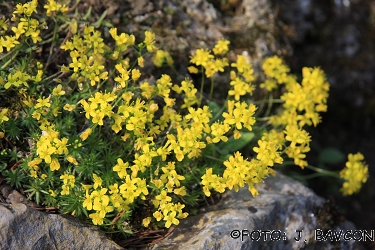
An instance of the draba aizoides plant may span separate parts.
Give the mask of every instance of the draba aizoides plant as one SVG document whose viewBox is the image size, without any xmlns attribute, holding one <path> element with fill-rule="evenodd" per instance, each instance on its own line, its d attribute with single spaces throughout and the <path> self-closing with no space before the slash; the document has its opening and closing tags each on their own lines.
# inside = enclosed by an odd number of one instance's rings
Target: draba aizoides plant
<svg viewBox="0 0 375 250">
<path fill-rule="evenodd" d="M 58 207 L 62 213 L 68 213 L 101 226 L 106 231 L 132 232 L 134 215 L 138 216 L 144 227 L 170 227 L 188 216 L 188 210 L 214 191 L 221 193 L 228 189 L 237 190 L 246 185 L 254 197 L 258 194 L 256 185 L 275 172 L 272 166 L 284 163 L 284 158 L 291 158 L 296 166 L 320 170 L 308 165 L 305 158 L 311 138 L 303 127 L 320 124 L 320 112 L 326 112 L 329 86 L 322 70 L 318 68 L 303 68 L 300 82 L 278 56 L 266 58 L 263 63 L 264 81 L 257 86 L 252 66 L 245 55 L 237 55 L 236 61 L 230 62 L 227 56 L 230 42 L 226 40 L 219 40 L 212 50 L 198 48 L 191 57 L 190 74 L 202 74 L 201 89 L 197 90 L 192 79 L 187 77 L 179 82 L 173 82 L 171 75 L 162 74 L 157 79 L 143 74 L 144 67 L 151 62 L 162 70 L 164 65 L 173 67 L 173 60 L 169 53 L 157 48 L 153 31 L 145 31 L 140 43 L 132 34 L 119 33 L 115 27 L 109 28 L 109 39 L 105 40 L 99 30 L 76 15 L 69 14 L 67 6 L 51 0 L 44 6 L 43 23 L 36 17 L 37 0 L 17 5 L 11 21 L 0 20 L 1 33 L 0 42 L 0 96 L 1 180 L 25 191 L 38 205 Z M 342 191 L 344 195 L 356 193 L 367 179 L 368 171 L 362 154 L 351 154 L 344 170 L 333 175 L 344 180 Z M 203 94 L 206 79 L 211 79 L 210 98 L 214 88 L 214 75 L 229 71 L 230 88 L 223 104 L 212 101 Z M 44 66 L 51 63 L 51 55 L 44 61 L 35 59 L 39 47 L 48 43 L 70 56 L 67 65 L 57 62 L 58 72 L 51 72 Z M 256 139 L 252 158 L 244 158 L 239 150 Z M 265 91 L 269 98 L 257 101 L 252 94 L 257 87 Z M 276 104 L 280 106 L 275 113 L 271 106 Z M 261 111 L 260 106 L 267 106 L 266 111 Z M 57 34 L 70 34 L 60 38 Z"/>
</svg>

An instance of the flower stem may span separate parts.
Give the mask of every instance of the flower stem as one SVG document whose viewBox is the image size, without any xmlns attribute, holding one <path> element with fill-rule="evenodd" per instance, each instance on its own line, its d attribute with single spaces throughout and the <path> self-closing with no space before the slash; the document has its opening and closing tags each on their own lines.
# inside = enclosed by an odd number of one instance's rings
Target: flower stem
<svg viewBox="0 0 375 250">
<path fill-rule="evenodd" d="M 204 82 L 205 78 L 204 77 L 204 69 L 202 65 L 201 69 L 202 73 L 202 79 L 200 93 L 200 103 L 202 103 L 203 96 Z"/>
<path fill-rule="evenodd" d="M 305 167 L 316 172 L 320 175 L 318 176 L 328 176 L 335 177 L 341 179 L 338 172 L 334 171 L 331 171 L 319 168 L 309 165 L 308 165 Z M 282 166 L 295 165 L 294 162 L 290 161 L 286 161 L 282 163 L 284 164 L 279 165 Z M 312 176 L 311 178 L 313 178 Z"/>
<path fill-rule="evenodd" d="M 211 100 L 212 98 L 214 86 L 214 80 L 212 76 L 211 78 L 211 86 L 209 99 Z"/>
</svg>

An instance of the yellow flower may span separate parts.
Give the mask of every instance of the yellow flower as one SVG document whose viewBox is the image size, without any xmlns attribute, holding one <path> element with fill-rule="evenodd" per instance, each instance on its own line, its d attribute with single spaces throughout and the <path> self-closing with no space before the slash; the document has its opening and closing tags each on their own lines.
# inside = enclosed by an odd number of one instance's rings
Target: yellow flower
<svg viewBox="0 0 375 250">
<path fill-rule="evenodd" d="M 240 78 L 236 77 L 236 79 L 230 82 L 230 86 L 231 84 L 233 86 L 233 90 L 229 90 L 228 93 L 229 96 L 234 96 L 236 101 L 237 101 L 241 98 L 239 97 L 242 96 L 246 94 L 246 93 L 250 93 L 251 96 L 252 92 L 255 88 L 254 86 L 243 81 Z"/>
<path fill-rule="evenodd" d="M 81 137 L 82 141 L 85 141 L 92 132 L 92 129 L 91 128 L 87 128 L 85 131 L 80 134 L 80 139 Z"/>
<path fill-rule="evenodd" d="M 38 147 L 37 152 L 38 153 L 40 158 L 44 159 L 46 163 L 51 163 L 51 155 L 55 153 L 56 149 L 56 148 L 50 146 L 44 145 L 40 145 L 42 146 Z"/>
<path fill-rule="evenodd" d="M 37 108 L 46 107 L 50 107 L 51 105 L 49 101 L 51 100 L 48 98 L 40 98 L 37 100 L 37 104 L 35 106 L 36 110 Z"/>
<path fill-rule="evenodd" d="M 262 68 L 266 76 L 276 79 L 278 83 L 286 83 L 286 79 L 287 79 L 286 75 L 290 70 L 284 63 L 282 59 L 277 56 L 273 56 L 266 59 L 263 63 Z"/>
<path fill-rule="evenodd" d="M 160 189 L 163 185 L 163 181 L 159 179 L 152 179 L 151 182 L 152 183 L 156 186 L 156 188 Z"/>
<path fill-rule="evenodd" d="M 285 130 L 284 132 L 286 136 L 285 137 L 286 140 L 291 142 L 290 147 L 294 147 L 298 144 L 308 144 L 310 141 L 311 140 L 309 135 L 308 132 L 303 129 L 299 129 L 297 125 L 287 125 Z"/>
<path fill-rule="evenodd" d="M 157 49 L 154 44 L 155 42 L 155 35 L 154 33 L 149 31 L 145 31 L 145 37 L 144 42 L 146 46 L 147 51 L 151 52 L 155 52 Z"/>
<path fill-rule="evenodd" d="M 94 188 L 95 189 L 102 186 L 102 179 L 98 176 L 95 174 L 93 174 L 94 184 L 93 186 Z"/>
<path fill-rule="evenodd" d="M 199 71 L 196 67 L 192 66 L 189 66 L 188 69 L 189 73 L 194 74 L 198 74 L 199 72 Z"/>
<path fill-rule="evenodd" d="M 173 65 L 173 60 L 169 53 L 169 52 L 161 50 L 157 50 L 154 57 L 153 58 L 153 62 L 156 67 L 162 67 L 164 63 L 164 62 L 168 64 L 166 65 Z"/>
<path fill-rule="evenodd" d="M 162 67 L 164 62 L 164 51 L 162 50 L 157 50 L 153 58 L 153 62 L 156 67 Z"/>
<path fill-rule="evenodd" d="M 56 96 L 61 96 L 65 94 L 65 92 L 66 91 L 62 90 L 62 86 L 60 83 L 58 86 L 53 89 L 52 94 Z"/>
<path fill-rule="evenodd" d="M 144 66 L 144 59 L 141 55 L 139 58 L 138 56 L 137 62 L 139 66 L 139 67 L 143 68 Z"/>
<path fill-rule="evenodd" d="M 48 4 L 45 4 L 44 7 L 47 11 L 46 12 L 47 16 L 51 16 L 56 15 L 56 12 L 66 13 L 68 11 L 68 7 L 64 4 L 57 3 L 53 0 L 48 0 Z"/>
<path fill-rule="evenodd" d="M 33 170 L 30 171 L 30 176 L 34 178 L 37 178 L 37 171 Z"/>
<path fill-rule="evenodd" d="M 112 212 L 114 210 L 113 206 L 109 206 L 108 203 L 109 203 L 109 199 L 108 196 L 104 196 L 108 198 L 107 199 L 100 201 L 94 199 L 94 203 L 93 208 L 94 210 L 98 211 L 101 218 L 104 218 L 105 216 L 108 212 Z"/>
<path fill-rule="evenodd" d="M 0 47 L 2 51 L 3 47 L 7 49 L 7 51 L 9 51 L 18 44 L 20 43 L 17 40 L 16 36 L 5 36 L 5 40 L 2 36 L 0 41 L 2 46 L 0 46 Z M 6 84 L 5 86 L 6 90 L 8 88 Z"/>
<path fill-rule="evenodd" d="M 365 183 L 369 177 L 368 166 L 364 161 L 364 156 L 360 153 L 355 154 L 348 154 L 348 160 L 346 163 L 346 167 L 340 173 L 340 178 L 344 179 L 345 181 L 342 186 L 341 191 L 344 195 L 351 195 L 355 193 L 359 192 L 360 189 L 363 183 Z"/>
<path fill-rule="evenodd" d="M 268 166 L 273 166 L 275 162 L 276 163 L 281 164 L 284 160 L 281 158 L 279 150 L 280 146 L 272 141 L 258 140 L 258 143 L 259 147 L 255 147 L 254 146 L 253 151 L 257 153 L 257 154 L 256 158 L 263 164 L 267 165 Z"/>
<path fill-rule="evenodd" d="M 60 176 L 60 179 L 63 180 L 63 184 L 69 186 L 73 188 L 74 186 L 75 181 L 75 177 L 74 175 L 70 175 L 65 173 L 65 174 Z"/>
<path fill-rule="evenodd" d="M 182 187 L 178 188 L 174 189 L 174 190 L 173 192 L 178 195 L 181 196 L 185 196 L 187 194 L 186 189 L 185 187 Z"/>
<path fill-rule="evenodd" d="M 17 27 L 12 27 L 12 30 L 14 33 L 17 40 L 24 32 L 25 34 L 25 29 L 24 24 L 26 23 L 22 22 L 19 22 Z"/>
<path fill-rule="evenodd" d="M 140 71 L 137 69 L 133 69 L 131 72 L 132 76 L 132 80 L 134 80 L 134 81 L 139 79 L 141 75 Z"/>
<path fill-rule="evenodd" d="M 160 204 L 164 204 L 172 201 L 172 199 L 169 195 L 168 197 L 166 190 L 162 190 L 160 194 L 156 196 L 154 200 L 152 201 L 155 207 L 159 206 Z"/>
<path fill-rule="evenodd" d="M 212 140 L 213 143 L 218 143 L 221 139 L 221 141 L 225 142 L 229 139 L 225 136 L 224 136 L 230 129 L 229 125 L 224 123 L 223 123 L 216 122 L 211 125 L 211 133 L 214 137 Z"/>
<path fill-rule="evenodd" d="M 103 223 L 103 218 L 101 217 L 99 212 L 95 212 L 97 213 L 90 214 L 89 217 L 91 218 L 94 225 L 102 225 Z"/>
<path fill-rule="evenodd" d="M 236 138 L 236 140 L 240 138 L 241 138 L 241 134 L 239 130 L 235 129 L 233 132 L 233 136 L 235 140 Z"/>
<path fill-rule="evenodd" d="M 129 71 L 125 69 L 121 63 L 117 64 L 116 63 L 115 67 L 120 74 L 120 76 L 115 77 L 114 80 L 120 84 L 122 88 L 125 88 L 129 79 Z"/>
<path fill-rule="evenodd" d="M 185 178 L 184 176 L 180 175 L 179 176 L 175 170 L 175 162 L 168 162 L 167 166 L 164 166 L 161 168 L 164 174 L 163 173 L 160 178 L 164 183 L 168 183 L 166 182 L 170 181 L 176 185 L 178 188 L 180 185 L 180 180 L 184 180 Z"/>
<path fill-rule="evenodd" d="M 166 217 L 165 215 L 164 219 L 162 219 L 166 221 L 165 226 L 167 228 L 171 228 L 169 227 L 173 224 L 177 225 L 179 224 L 179 220 L 175 218 L 176 216 L 176 211 L 174 211 L 170 212 Z"/>
<path fill-rule="evenodd" d="M 6 115 L 8 111 L 9 110 L 5 108 L 1 110 L 0 115 L 0 124 L 4 122 L 4 121 L 8 121 L 9 119 Z"/>
<path fill-rule="evenodd" d="M 51 161 L 50 166 L 51 171 L 59 170 L 60 169 L 60 165 L 59 161 L 55 158 L 54 157 Z"/>
<path fill-rule="evenodd" d="M 210 169 L 206 169 L 206 173 L 200 178 L 202 179 L 201 183 L 203 186 L 203 191 L 206 196 L 210 196 L 211 194 L 209 190 L 210 189 L 212 188 L 221 193 L 223 193 L 225 190 L 225 184 L 221 184 L 222 178 L 215 174 L 212 174 L 212 168 L 208 168 Z"/>
<path fill-rule="evenodd" d="M 231 66 L 232 67 L 236 67 L 239 73 L 243 73 L 249 70 L 251 70 L 251 66 L 247 60 L 246 56 L 244 55 L 237 55 L 237 59 L 236 63 L 232 63 Z"/>
<path fill-rule="evenodd" d="M 195 55 L 191 57 L 191 58 L 190 62 L 193 63 L 198 66 L 202 65 L 204 67 L 208 66 L 207 65 L 214 56 L 208 51 L 204 49 L 197 49 Z"/>
<path fill-rule="evenodd" d="M 75 164 L 73 165 L 78 165 L 78 163 L 76 159 L 75 158 L 71 156 L 67 156 L 67 158 L 66 158 L 69 162 Z"/>
<path fill-rule="evenodd" d="M 89 209 L 89 211 L 93 209 L 92 198 L 90 195 L 88 195 L 87 191 L 86 193 L 86 198 L 83 202 L 82 206 L 85 208 L 87 208 L 88 211 Z"/>
<path fill-rule="evenodd" d="M 142 220 L 142 224 L 144 227 L 148 227 L 148 226 L 150 223 L 152 218 L 151 217 L 147 217 Z"/>
<path fill-rule="evenodd" d="M 63 185 L 62 188 L 61 195 L 69 195 L 70 191 L 70 187 L 66 185 Z"/>
<path fill-rule="evenodd" d="M 266 79 L 265 82 L 260 84 L 260 88 L 264 88 L 265 89 L 269 92 L 273 91 L 272 90 L 277 88 L 277 82 L 275 80 L 271 79 Z"/>
<path fill-rule="evenodd" d="M 228 46 L 230 43 L 230 41 L 222 39 L 220 39 L 217 43 L 213 49 L 213 51 L 215 55 L 222 54 L 226 53 L 229 49 Z"/>
<path fill-rule="evenodd" d="M 57 195 L 53 190 L 49 190 L 50 194 L 52 197 L 56 197 Z"/>
<path fill-rule="evenodd" d="M 127 169 L 129 168 L 129 164 L 128 162 L 124 163 L 122 159 L 120 158 L 117 159 L 117 164 L 113 167 L 113 171 L 117 172 L 117 173 L 120 178 L 125 178 L 123 177 L 127 176 Z"/>
<path fill-rule="evenodd" d="M 159 221 L 163 218 L 163 214 L 159 211 L 157 211 L 153 213 L 154 219 L 155 217 L 157 221 Z"/>
</svg>

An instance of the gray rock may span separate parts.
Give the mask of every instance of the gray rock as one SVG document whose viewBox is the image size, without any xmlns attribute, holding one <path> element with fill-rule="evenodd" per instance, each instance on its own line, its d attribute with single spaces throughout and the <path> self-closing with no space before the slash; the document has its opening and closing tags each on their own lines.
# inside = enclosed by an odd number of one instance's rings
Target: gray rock
<svg viewBox="0 0 375 250">
<path fill-rule="evenodd" d="M 226 193 L 223 201 L 216 205 L 205 209 L 204 213 L 184 219 L 167 238 L 149 248 L 153 250 L 160 249 L 192 249 L 202 249 L 208 250 L 219 249 L 332 249 L 333 245 L 328 242 L 315 242 L 315 230 L 319 228 L 318 219 L 316 215 L 317 209 L 323 205 L 326 200 L 314 194 L 311 190 L 300 183 L 279 173 L 274 177 L 268 177 L 263 184 L 259 186 L 259 197 L 253 198 L 247 188 L 242 188 L 238 192 L 230 191 Z M 344 242 L 349 246 L 342 249 L 352 249 L 354 242 Z"/>
<path fill-rule="evenodd" d="M 95 227 L 86 225 L 72 217 L 63 215 L 49 214 L 37 211 L 21 203 L 11 204 L 0 203 L 0 249 L 5 250 L 12 250 L 19 249 L 26 250 L 33 249 L 37 250 L 44 249 L 82 249 L 95 250 L 100 249 L 107 250 L 124 249 L 113 242 L 106 238 L 106 236 Z"/>
<path fill-rule="evenodd" d="M 274 177 L 267 178 L 263 184 L 259 186 L 259 197 L 253 198 L 247 188 L 241 188 L 239 192 L 229 191 L 224 194 L 222 200 L 216 205 L 200 209 L 200 215 L 189 217 L 181 221 L 171 234 L 163 240 L 147 249 L 153 250 L 162 249 L 202 249 L 206 250 L 215 249 L 335 249 L 363 249 L 356 241 L 346 241 L 341 238 L 339 242 L 315 241 L 316 230 L 320 228 L 318 209 L 323 206 L 325 200 L 300 183 L 279 173 Z M 0 249 L 26 249 L 123 249 L 108 238 L 96 228 L 85 224 L 70 216 L 42 213 L 21 203 L 11 204 L 0 203 Z M 340 231 L 355 230 L 355 225 L 349 222 L 345 222 L 335 227 L 331 231 Z M 301 238 L 298 242 L 295 238 Z"/>
</svg>

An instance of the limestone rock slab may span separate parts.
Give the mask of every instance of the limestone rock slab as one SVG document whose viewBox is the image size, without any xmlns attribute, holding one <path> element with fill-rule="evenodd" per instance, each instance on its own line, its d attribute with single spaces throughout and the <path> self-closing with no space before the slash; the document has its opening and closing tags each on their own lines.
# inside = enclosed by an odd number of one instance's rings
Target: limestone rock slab
<svg viewBox="0 0 375 250">
<path fill-rule="evenodd" d="M 98 231 L 95 227 L 86 225 L 69 216 L 43 213 L 29 207 L 24 204 L 19 203 L 13 204 L 8 204 L 0 203 L 0 249 L 5 250 L 12 250 L 16 249 L 31 250 L 48 249 L 55 250 L 59 249 L 115 250 L 124 249 L 119 246 L 107 238 L 103 233 Z"/>
<path fill-rule="evenodd" d="M 225 194 L 224 200 L 217 205 L 208 208 L 204 213 L 182 220 L 171 235 L 150 249 L 161 249 L 189 249 L 193 250 L 200 249 L 210 250 L 219 249 L 300 249 L 314 242 L 314 230 L 319 226 L 315 215 L 316 209 L 324 204 L 325 200 L 315 194 L 311 190 L 300 183 L 279 173 L 274 177 L 269 177 L 259 188 L 259 197 L 253 198 L 247 188 L 242 188 L 238 192 L 230 191 Z M 298 241 L 293 239 L 299 237 L 298 232 L 301 232 L 302 239 Z M 268 230 L 268 233 L 255 230 Z M 278 240 L 271 240 L 271 232 L 273 239 L 281 238 Z M 268 238 L 264 240 L 266 233 Z"/>
</svg>

